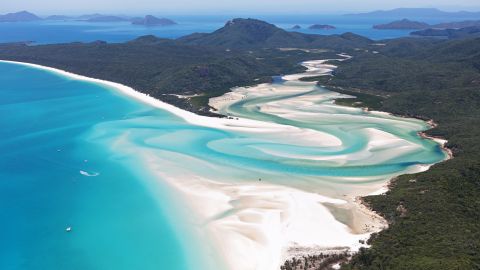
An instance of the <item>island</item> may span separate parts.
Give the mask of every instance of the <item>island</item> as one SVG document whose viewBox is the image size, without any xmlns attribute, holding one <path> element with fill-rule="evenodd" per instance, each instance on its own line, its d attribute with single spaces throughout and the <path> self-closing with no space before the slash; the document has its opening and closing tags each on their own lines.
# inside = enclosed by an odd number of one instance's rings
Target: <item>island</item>
<svg viewBox="0 0 480 270">
<path fill-rule="evenodd" d="M 71 20 L 75 19 L 75 17 L 62 15 L 53 15 L 46 17 L 45 20 L 62 21 Z"/>
<path fill-rule="evenodd" d="M 238 18 L 230 21 L 222 28 L 212 33 L 197 33 L 179 38 L 178 41 L 189 45 L 211 46 L 229 49 L 257 49 L 262 47 L 271 48 L 320 48 L 340 50 L 350 50 L 356 46 L 369 44 L 373 41 L 365 37 L 349 32 L 337 35 L 324 35 L 306 34 L 294 32 L 289 32 L 274 25 L 257 19 L 244 19 Z"/>
<path fill-rule="evenodd" d="M 299 25 L 295 25 L 290 29 L 294 30 L 298 30 L 303 28 Z"/>
<path fill-rule="evenodd" d="M 434 24 L 436 25 L 432 25 L 432 28 L 439 29 L 457 29 L 471 27 L 479 27 L 480 25 L 480 20 L 469 20 L 465 21 L 453 22 Z"/>
<path fill-rule="evenodd" d="M 297 63 L 318 57 L 320 54 L 312 54 L 305 50 L 283 51 L 274 48 L 312 48 L 319 47 L 340 52 L 344 50 L 349 51 L 359 47 L 364 48 L 374 42 L 367 38 L 350 33 L 328 36 L 306 34 L 290 32 L 263 21 L 252 19 L 233 19 L 213 33 L 193 34 L 175 40 L 158 38 L 153 36 L 144 36 L 126 43 L 112 44 L 101 42 L 61 44 L 30 46 L 14 45 L 0 46 L 0 56 L 4 59 L 13 59 L 56 67 L 87 76 L 114 81 L 127 85 L 161 100 L 200 114 L 212 115 L 208 106 L 208 97 L 223 94 L 236 85 L 249 85 L 254 83 L 271 81 L 271 74 L 284 74 L 297 72 L 303 70 Z M 88 62 L 97 61 L 117 64 L 93 65 Z M 174 95 L 197 95 L 185 100 Z M 326 51 L 325 58 L 336 55 Z M 116 51 L 115 61 L 109 51 Z M 130 74 L 136 74 L 133 78 Z M 265 50 L 260 48 L 271 48 Z"/>
<path fill-rule="evenodd" d="M 99 42 L 28 46 L 24 44 L 0 44 L 0 59 L 32 63 L 56 68 L 86 76 L 120 83 L 168 103 L 194 112 L 215 115 L 208 104 L 209 98 L 222 96 L 236 86 L 254 85 L 271 81 L 271 75 L 306 72 L 306 67 L 297 64 L 314 59 L 334 59 L 316 64 L 326 64 L 321 68 L 337 66 L 334 73 L 294 76 L 295 80 L 309 81 L 341 94 L 330 100 L 338 105 L 364 108 L 366 114 L 369 110 L 389 112 L 396 115 L 429 121 L 432 129 L 419 134 L 443 142 L 435 149 L 440 153 L 447 151 L 452 159 L 435 165 L 422 172 L 399 176 L 390 182 L 387 193 L 367 196 L 358 200 L 388 221 L 388 229 L 376 233 L 366 242 L 371 248 L 363 247 L 353 254 L 309 250 L 287 261 L 282 269 L 300 269 L 307 265 L 321 264 L 326 267 L 340 266 L 347 270 L 394 269 L 475 269 L 478 265 L 480 239 L 478 222 L 480 210 L 479 202 L 480 152 L 478 141 L 480 134 L 480 96 L 478 92 L 480 85 L 479 61 L 480 39 L 472 35 L 459 40 L 419 38 L 401 38 L 382 41 L 381 45 L 367 38 L 350 33 L 325 36 L 289 32 L 268 23 L 252 19 L 233 19 L 213 33 L 199 33 L 173 40 L 148 36 L 118 44 Z M 255 201 L 251 192 L 239 204 L 244 206 Z M 319 66 L 309 66 L 317 71 Z M 391 117 L 383 112 L 381 117 Z M 381 150 L 378 146 L 373 146 L 376 151 Z M 315 197 L 315 204 L 320 204 Z"/>
<path fill-rule="evenodd" d="M 480 36 L 480 26 L 471 26 L 469 27 L 462 28 L 456 29 L 437 29 L 431 28 L 423 30 L 411 32 L 410 34 L 414 36 L 433 37 L 441 37 L 451 39 L 465 38 L 469 38 L 477 36 Z"/>
<path fill-rule="evenodd" d="M 154 16 L 150 15 L 147 15 L 143 18 L 136 18 L 132 19 L 132 24 L 136 25 L 153 26 L 170 26 L 178 24 L 172 20 L 165 18 L 158 18 Z"/>
<path fill-rule="evenodd" d="M 172 20 L 165 18 L 158 18 L 149 14 L 144 17 L 131 17 L 125 16 L 107 15 L 95 13 L 96 14 L 88 14 L 77 16 L 53 15 L 45 17 L 46 20 L 59 21 L 76 20 L 86 22 L 90 22 L 94 23 L 99 22 L 99 23 L 106 22 L 130 22 L 134 25 L 155 26 L 165 26 L 176 25 L 177 23 Z"/>
<path fill-rule="evenodd" d="M 84 21 L 89 22 L 120 22 L 129 21 L 129 19 L 124 17 L 114 16 L 106 15 L 102 15 L 100 16 L 96 16 L 89 18 Z"/>
<path fill-rule="evenodd" d="M 406 19 L 401 19 L 403 20 L 395 21 L 390 23 L 384 24 L 374 25 L 373 27 L 374 29 L 387 30 L 406 30 L 421 29 L 425 29 L 429 27 L 430 27 L 430 25 L 426 23 L 423 22 L 413 21 Z"/>
<path fill-rule="evenodd" d="M 332 30 L 336 29 L 336 27 L 331 25 L 321 24 L 315 24 L 308 27 L 310 28 L 308 29 L 313 30 Z"/>
<path fill-rule="evenodd" d="M 37 21 L 41 20 L 41 18 L 34 14 L 27 11 L 19 11 L 21 12 L 9 13 L 4 15 L 0 15 L 0 22 L 26 22 Z"/>
<path fill-rule="evenodd" d="M 440 10 L 436 8 L 398 8 L 390 10 L 379 10 L 371 12 L 364 13 L 350 14 L 346 14 L 345 16 L 353 17 L 366 18 L 377 18 L 381 19 L 388 18 L 398 19 L 407 18 L 423 19 L 430 18 L 457 18 L 472 19 L 476 19 L 480 17 L 480 12 L 462 11 L 451 12 L 447 11 Z"/>
<path fill-rule="evenodd" d="M 103 15 L 98 13 L 95 13 L 91 14 L 87 14 L 81 15 L 77 17 L 76 18 L 80 20 L 86 20 L 91 19 L 97 17 L 101 17 L 106 16 L 108 15 Z"/>
<path fill-rule="evenodd" d="M 409 30 L 413 30 L 430 29 L 428 28 L 435 29 L 457 29 L 471 27 L 476 27 L 480 26 L 480 20 L 474 20 L 458 21 L 442 23 L 434 24 L 431 25 L 423 22 L 414 21 L 407 19 L 396 21 L 390 23 L 384 24 L 374 25 L 373 28 L 378 29 L 388 29 Z"/>
</svg>

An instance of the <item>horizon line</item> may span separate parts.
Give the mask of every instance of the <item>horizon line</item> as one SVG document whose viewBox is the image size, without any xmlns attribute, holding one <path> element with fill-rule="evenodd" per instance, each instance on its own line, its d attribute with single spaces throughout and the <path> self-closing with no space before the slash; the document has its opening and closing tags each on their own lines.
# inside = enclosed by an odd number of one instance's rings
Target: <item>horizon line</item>
<svg viewBox="0 0 480 270">
<path fill-rule="evenodd" d="M 173 16 L 216 16 L 220 17 L 235 16 L 250 16 L 254 15 L 258 16 L 273 15 L 283 16 L 306 15 L 337 15 L 360 14 L 381 11 L 390 11 L 400 9 L 436 9 L 440 11 L 456 13 L 457 12 L 467 12 L 471 13 L 480 12 L 480 6 L 471 6 L 469 7 L 460 7 L 457 9 L 443 9 L 439 7 L 402 7 L 387 9 L 357 10 L 317 11 L 319 12 L 305 11 L 292 11 L 288 12 L 282 11 L 271 11 L 253 12 L 245 10 L 241 11 L 222 10 L 214 11 L 185 11 L 181 12 L 175 11 L 154 11 L 150 10 L 129 12 L 98 10 L 80 10 L 72 12 L 70 11 L 65 12 L 51 11 L 47 12 L 41 11 L 32 11 L 28 9 L 19 9 L 15 11 L 0 11 L 0 15 L 25 11 L 41 16 L 60 15 L 67 15 L 72 16 L 90 14 L 114 15 L 133 16 L 143 14 L 163 14 Z M 222 12 L 222 14 L 218 14 L 218 12 Z"/>
</svg>

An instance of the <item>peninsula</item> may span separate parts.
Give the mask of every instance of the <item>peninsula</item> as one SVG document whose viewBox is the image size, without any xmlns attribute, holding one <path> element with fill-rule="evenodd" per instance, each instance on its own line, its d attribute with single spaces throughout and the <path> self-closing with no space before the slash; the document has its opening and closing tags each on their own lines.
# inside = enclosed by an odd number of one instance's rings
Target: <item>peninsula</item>
<svg viewBox="0 0 480 270">
<path fill-rule="evenodd" d="M 372 27 L 375 29 L 379 29 L 383 30 L 386 29 L 403 30 L 424 29 L 430 27 L 430 25 L 426 23 L 422 22 L 412 21 L 407 19 L 403 19 L 403 20 L 391 22 L 392 23 L 375 25 Z"/>
<path fill-rule="evenodd" d="M 234 99 L 246 94 L 244 106 L 221 107 L 217 109 L 238 113 L 262 115 L 261 109 L 275 115 L 288 115 L 290 121 L 304 121 L 311 112 L 291 113 L 290 108 L 304 104 L 311 104 L 313 94 L 323 102 L 322 110 L 331 110 L 333 100 L 337 101 L 336 110 L 349 111 L 338 104 L 365 108 L 365 112 L 355 109 L 360 115 L 371 109 L 433 121 L 433 128 L 425 133 L 429 136 L 448 140 L 445 146 L 451 150 L 455 158 L 434 166 L 427 171 L 401 176 L 392 181 L 386 195 L 372 195 L 361 199 L 388 222 L 388 229 L 373 235 L 366 243 L 370 248 L 363 247 L 355 254 L 347 254 L 329 262 L 328 267 L 342 261 L 342 269 L 366 270 L 379 266 L 390 269 L 473 269 L 478 263 L 479 229 L 478 180 L 480 173 L 479 119 L 480 111 L 479 38 L 467 35 L 462 40 L 403 38 L 383 41 L 379 43 L 351 33 L 326 36 L 287 32 L 268 23 L 252 19 L 233 19 L 218 31 L 190 35 L 174 40 L 146 36 L 119 45 L 102 42 L 29 46 L 25 44 L 0 44 L 0 59 L 32 63 L 52 67 L 86 76 L 120 83 L 168 103 L 198 113 L 216 115 L 208 104 L 211 98 L 224 96 L 233 88 Z M 243 207 L 250 207 L 260 200 L 249 200 L 263 190 L 275 195 L 267 205 L 284 205 L 291 198 L 306 198 L 292 191 L 278 190 L 266 185 L 261 189 L 252 189 L 247 185 L 238 190 L 229 185 L 212 182 L 202 190 L 191 192 L 201 197 L 205 190 L 212 191 L 213 187 L 240 198 L 236 202 Z M 234 88 L 238 86 L 256 85 L 257 90 L 266 90 L 259 83 L 269 83 L 274 74 L 296 74 L 292 76 L 283 76 L 283 80 L 301 88 L 302 96 L 296 88 L 290 93 L 296 100 L 286 97 L 282 106 L 260 104 L 266 99 L 252 99 L 252 89 Z M 278 155 L 277 159 L 299 158 L 303 160 L 318 158 L 311 148 L 313 141 L 306 141 L 304 145 L 296 145 L 295 155 L 260 140 L 252 147 L 257 155 Z M 339 141 L 323 133 L 315 134 L 326 147 L 337 147 Z M 317 84 L 339 93 L 332 96 L 304 90 Z M 275 123 L 261 126 L 280 138 L 283 131 Z M 341 202 L 320 197 L 311 197 L 309 202 L 322 202 L 333 207 Z M 222 145 L 223 137 L 205 148 L 220 152 L 229 145 Z M 296 64 L 311 59 L 333 59 L 321 63 L 315 62 L 303 67 Z M 249 122 L 250 126 L 224 125 L 245 132 L 256 123 Z M 383 142 L 396 139 L 366 132 L 362 136 L 377 136 Z M 295 166 L 294 162 L 278 168 L 286 172 Z M 381 117 L 392 117 L 381 113 L 371 126 L 378 126 Z M 262 93 L 277 94 L 277 85 Z M 149 138 L 140 138 L 140 142 L 161 143 Z M 255 220 L 250 213 L 237 220 Z M 238 151 L 239 160 L 245 162 L 245 152 Z M 227 205 L 231 202 L 231 197 L 221 195 L 219 200 L 227 199 Z M 217 132 L 208 135 L 212 137 L 225 136 Z M 261 123 L 274 122 L 276 118 L 272 117 Z M 324 255 L 311 253 L 312 259 Z M 204 210 L 215 209 L 221 202 Z M 241 231 L 256 236 L 252 230 Z M 411 132 L 400 136 L 417 136 Z M 297 74 L 305 71 L 313 76 Z M 192 181 L 199 181 L 194 177 L 186 177 Z M 312 137 L 297 133 L 301 138 Z M 382 145 L 372 152 L 383 150 Z M 237 226 L 236 222 L 222 223 Z M 439 146 L 436 153 L 443 153 Z M 382 157 L 388 160 L 388 152 Z M 208 131 L 200 128 L 199 133 Z"/>
</svg>

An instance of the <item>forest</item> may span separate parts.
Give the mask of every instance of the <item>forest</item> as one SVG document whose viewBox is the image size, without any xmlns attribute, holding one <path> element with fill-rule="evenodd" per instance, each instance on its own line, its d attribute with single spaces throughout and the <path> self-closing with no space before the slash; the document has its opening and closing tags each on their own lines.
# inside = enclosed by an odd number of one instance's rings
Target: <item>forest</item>
<svg viewBox="0 0 480 270">
<path fill-rule="evenodd" d="M 478 143 L 480 135 L 480 38 L 444 41 L 408 38 L 388 41 L 383 46 L 358 53 L 351 61 L 341 62 L 333 77 L 325 78 L 320 83 L 329 86 L 334 90 L 362 93 L 350 103 L 363 102 L 368 106 L 375 99 L 374 109 L 391 112 L 398 115 L 434 120 L 438 126 L 428 131 L 428 135 L 448 139 L 447 147 L 453 151 L 454 159 L 435 165 L 428 171 L 413 175 L 404 175 L 392 181 L 390 190 L 386 195 L 372 196 L 364 198 L 368 205 L 388 220 L 389 228 L 373 236 L 369 241 L 371 248 L 362 250 L 347 264 L 343 265 L 342 269 L 432 269 L 480 269 L 480 148 Z"/>
<path fill-rule="evenodd" d="M 392 181 L 390 190 L 384 195 L 366 197 L 363 201 L 389 221 L 389 228 L 373 236 L 369 241 L 371 248 L 362 250 L 341 268 L 345 270 L 381 269 L 416 270 L 460 269 L 480 269 L 480 105 L 480 38 L 468 38 L 444 40 L 427 38 L 402 38 L 375 42 L 353 34 L 317 36 L 299 34 L 291 35 L 262 22 L 249 20 L 229 25 L 211 34 L 198 34 L 176 40 L 169 40 L 148 36 L 125 43 L 113 44 L 102 42 L 29 46 L 25 44 L 0 44 L 0 59 L 21 61 L 45 65 L 92 77 L 119 82 L 179 107 L 199 113 L 209 114 L 208 98 L 226 93 L 233 87 L 254 84 L 271 80 L 271 76 L 303 71 L 300 61 L 316 59 L 328 59 L 343 51 L 353 56 L 351 60 L 331 63 L 339 66 L 332 76 L 312 78 L 329 89 L 358 97 L 336 100 L 341 105 L 366 107 L 405 116 L 435 121 L 438 125 L 426 134 L 448 139 L 447 147 L 452 150 L 454 158 L 434 166 L 428 171 L 413 175 L 403 175 Z M 200 94 L 194 98 L 180 98 L 172 94 L 185 95 Z M 235 40 L 253 40 L 235 47 Z M 297 43 L 299 48 L 292 48 Z"/>
</svg>

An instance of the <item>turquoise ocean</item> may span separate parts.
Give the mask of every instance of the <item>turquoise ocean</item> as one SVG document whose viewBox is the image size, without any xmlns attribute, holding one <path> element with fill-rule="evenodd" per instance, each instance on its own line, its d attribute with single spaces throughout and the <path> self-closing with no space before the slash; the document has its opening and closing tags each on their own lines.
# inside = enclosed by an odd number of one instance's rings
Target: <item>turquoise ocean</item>
<svg viewBox="0 0 480 270">
<path fill-rule="evenodd" d="M 176 223 L 165 213 L 171 205 L 168 190 L 157 184 L 153 193 L 146 174 L 142 179 L 124 164 L 135 166 L 135 157 L 118 155 L 110 143 L 114 143 L 115 136 L 142 125 L 142 119 L 149 118 L 181 124 L 179 119 L 170 114 L 122 96 L 113 91 L 92 83 L 74 80 L 45 71 L 19 65 L 0 63 L 0 123 L 2 127 L 0 131 L 0 217 L 0 269 L 189 269 L 189 258 L 194 261 L 192 254 L 187 254 L 181 235 L 171 225 Z M 89 132 L 102 123 L 111 123 L 116 125 L 111 134 L 97 134 L 97 139 L 89 139 Z M 70 233 L 65 232 L 67 227 L 73 228 Z M 160 196 L 162 203 L 157 203 Z"/>
<path fill-rule="evenodd" d="M 342 117 L 319 119 L 310 123 L 288 120 L 266 115 L 255 109 L 259 103 L 291 98 L 290 96 L 261 99 L 248 99 L 231 107 L 231 113 L 265 121 L 310 128 L 332 134 L 343 141 L 342 147 L 326 147 L 312 148 L 287 143 L 249 134 L 194 125 L 171 113 L 133 99 L 108 86 L 72 78 L 49 71 L 13 63 L 0 63 L 0 269 L 46 269 L 50 270 L 131 269 L 222 269 L 222 260 L 214 255 L 205 243 L 208 239 L 191 229 L 188 208 L 172 189 L 145 164 L 145 153 L 158 158 L 157 168 L 168 173 L 173 163 L 179 169 L 220 181 L 250 181 L 259 177 L 271 183 L 305 189 L 315 185 L 317 190 L 341 183 L 343 189 L 355 185 L 365 185 L 402 172 L 415 165 L 427 165 L 441 161 L 446 157 L 437 143 L 417 137 L 417 132 L 429 128 L 423 121 L 374 116 L 370 116 L 360 110 L 338 109 L 328 112 Z M 418 148 L 395 157 L 385 158 L 379 163 L 363 163 L 359 160 L 341 165 L 326 161 L 303 160 L 281 155 L 295 153 L 301 156 L 338 155 L 361 151 L 368 142 L 368 134 L 360 132 L 366 128 L 375 128 L 394 135 L 416 144 Z M 317 88 L 307 94 L 323 93 L 328 90 Z M 339 181 L 360 176 L 361 181 Z M 215 171 L 203 164 L 214 164 Z M 377 149 L 379 153 L 387 149 Z"/>
</svg>

